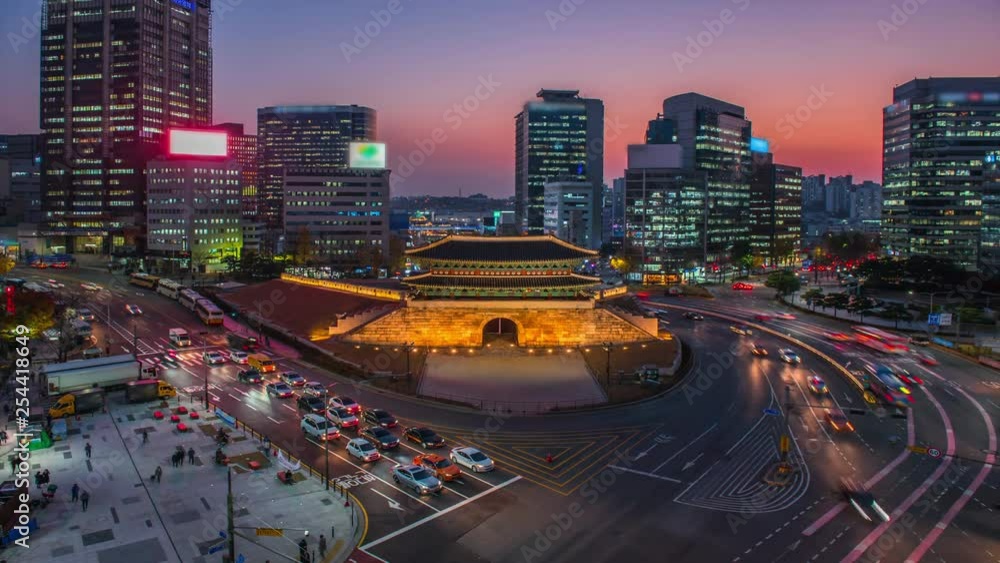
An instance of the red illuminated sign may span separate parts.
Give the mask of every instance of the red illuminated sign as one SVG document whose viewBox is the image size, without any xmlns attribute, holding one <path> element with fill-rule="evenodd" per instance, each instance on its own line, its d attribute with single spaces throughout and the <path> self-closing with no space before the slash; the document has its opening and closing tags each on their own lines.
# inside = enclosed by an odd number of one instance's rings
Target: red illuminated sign
<svg viewBox="0 0 1000 563">
<path fill-rule="evenodd" d="M 228 156 L 227 141 L 227 133 L 223 131 L 213 131 L 178 129 L 172 129 L 168 131 L 169 147 L 169 154 L 174 155 L 205 156 L 223 157 Z"/>
</svg>

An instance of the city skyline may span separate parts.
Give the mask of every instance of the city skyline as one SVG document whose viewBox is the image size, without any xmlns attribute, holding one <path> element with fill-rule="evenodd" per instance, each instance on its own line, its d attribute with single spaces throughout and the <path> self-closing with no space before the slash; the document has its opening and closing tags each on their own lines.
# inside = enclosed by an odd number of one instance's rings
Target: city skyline
<svg viewBox="0 0 1000 563">
<path fill-rule="evenodd" d="M 803 174 L 853 175 L 860 180 L 881 180 L 881 111 L 891 100 L 892 87 L 919 76 L 990 76 L 989 47 L 1000 42 L 974 8 L 954 15 L 946 5 L 920 4 L 908 14 L 891 1 L 869 6 L 799 6 L 792 3 L 735 0 L 710 6 L 691 3 L 663 8 L 642 1 L 619 7 L 585 2 L 526 3 L 487 8 L 474 20 L 443 6 L 402 3 L 340 8 L 317 4 L 283 12 L 263 10 L 251 3 L 217 3 L 214 20 L 214 122 L 242 122 L 253 132 L 258 107 L 304 103 L 367 105 L 380 113 L 380 140 L 387 142 L 396 195 L 482 193 L 502 197 L 513 194 L 513 114 L 541 88 L 577 89 L 606 103 L 605 182 L 623 174 L 627 144 L 642 142 L 645 126 L 668 96 L 694 91 L 745 106 L 756 135 L 771 139 L 775 159 L 803 168 Z M 0 21 L 8 39 L 1 55 L 8 77 L 0 128 L 9 133 L 38 131 L 38 35 L 30 23 L 38 7 L 24 1 L 6 9 Z M 968 43 L 987 47 L 966 53 Z M 258 40 L 281 35 L 281 42 Z"/>
</svg>

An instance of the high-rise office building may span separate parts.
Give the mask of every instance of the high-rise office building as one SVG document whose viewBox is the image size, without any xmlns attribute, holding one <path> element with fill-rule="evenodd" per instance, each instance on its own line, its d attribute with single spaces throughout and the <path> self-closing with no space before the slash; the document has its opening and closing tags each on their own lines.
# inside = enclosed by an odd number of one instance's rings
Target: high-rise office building
<svg viewBox="0 0 1000 563">
<path fill-rule="evenodd" d="M 677 142 L 677 137 L 673 120 L 664 118 L 663 114 L 658 114 L 657 118 L 648 122 L 646 133 L 646 144 L 672 144 Z"/>
<path fill-rule="evenodd" d="M 813 210 L 817 211 L 825 209 L 825 198 L 826 176 L 822 174 L 803 177 L 802 185 L 802 206 L 804 210 Z"/>
<path fill-rule="evenodd" d="M 42 4 L 41 41 L 40 119 L 43 132 L 42 161 L 42 204 L 46 225 L 42 230 L 54 250 L 136 252 L 142 249 L 141 225 L 145 225 L 145 163 L 161 151 L 164 132 L 171 127 L 208 125 L 212 116 L 211 0 L 116 0 L 73 2 L 46 0 Z"/>
<path fill-rule="evenodd" d="M 624 177 L 613 179 L 611 186 L 605 186 L 604 197 L 602 239 L 604 243 L 611 244 L 612 248 L 620 251 L 624 239 L 625 219 L 625 189 L 626 185 Z"/>
<path fill-rule="evenodd" d="M 544 189 L 544 217 L 545 233 L 582 247 L 597 250 L 601 244 L 602 218 L 602 195 L 600 191 L 595 191 L 593 184 L 586 182 L 557 182 L 546 183 Z"/>
<path fill-rule="evenodd" d="M 824 191 L 824 208 L 827 214 L 834 217 L 847 217 L 850 212 L 850 208 L 851 194 L 854 186 L 852 175 L 840 176 L 830 177 Z"/>
<path fill-rule="evenodd" d="M 915 79 L 893 89 L 893 103 L 883 109 L 883 180 L 882 243 L 890 255 L 906 258 L 917 254 L 952 260 L 965 269 L 975 270 L 992 259 L 984 256 L 984 215 L 991 215 L 992 211 L 984 209 L 989 192 L 991 163 L 1000 155 L 1000 78 L 937 78 Z"/>
<path fill-rule="evenodd" d="M 742 107 L 696 93 L 687 93 L 664 99 L 662 117 L 672 122 L 678 145 L 682 147 L 682 169 L 704 173 L 707 186 L 707 203 L 706 264 L 720 264 L 728 261 L 730 252 L 737 241 L 746 240 L 749 233 L 748 214 L 750 191 L 751 160 L 750 153 L 751 123 L 746 117 Z"/>
<path fill-rule="evenodd" d="M 376 139 L 377 126 L 375 109 L 356 105 L 329 105 L 325 106 L 277 106 L 258 109 L 258 214 L 271 230 L 281 230 L 283 213 L 282 200 L 283 175 L 286 168 L 306 169 L 311 168 L 347 168 L 349 160 L 349 144 L 353 141 L 372 141 Z"/>
<path fill-rule="evenodd" d="M 604 132 L 604 102 L 598 99 L 580 98 L 578 90 L 552 90 L 542 89 L 536 94 L 540 101 L 528 101 L 515 119 L 515 214 L 523 232 L 530 234 L 542 234 L 544 230 L 544 186 L 548 181 L 585 181 L 591 183 L 599 193 L 603 184 Z"/>
<path fill-rule="evenodd" d="M 40 159 L 41 149 L 41 136 L 37 134 L 0 134 L 0 157 L 5 157 L 13 159 L 18 159 L 31 160 Z"/>
<path fill-rule="evenodd" d="M 245 133 L 244 125 L 240 123 L 223 123 L 214 127 L 226 132 L 228 141 L 228 156 L 237 162 L 241 168 L 242 186 L 243 192 L 242 196 L 243 216 L 245 220 L 252 221 L 257 217 L 257 179 L 258 175 L 257 136 Z"/>
<path fill-rule="evenodd" d="M 754 164 L 750 182 L 751 197 L 749 210 L 751 246 L 755 255 L 760 256 L 768 266 L 782 266 L 795 263 L 794 257 L 801 247 L 802 215 L 801 211 L 802 173 L 801 168 L 775 163 L 771 152 L 753 152 Z"/>
<path fill-rule="evenodd" d="M 41 215 L 40 190 L 40 134 L 0 134 L 0 207 L 2 207 L 2 224 L 11 225 L 22 223 L 36 223 L 40 221 Z"/>
<path fill-rule="evenodd" d="M 629 145 L 628 150 L 628 167 L 625 172 L 625 253 L 634 263 L 631 276 L 637 281 L 655 284 L 680 282 L 682 276 L 696 272 L 704 267 L 706 214 L 705 203 L 706 185 L 704 172 L 685 169 L 682 165 L 682 147 L 675 145 Z"/>
</svg>

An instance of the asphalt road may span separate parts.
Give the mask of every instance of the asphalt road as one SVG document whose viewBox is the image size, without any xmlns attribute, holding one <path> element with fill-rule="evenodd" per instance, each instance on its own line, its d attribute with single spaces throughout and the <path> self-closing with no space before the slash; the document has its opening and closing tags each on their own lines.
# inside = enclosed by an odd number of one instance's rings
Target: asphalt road
<svg viewBox="0 0 1000 563">
<path fill-rule="evenodd" d="M 344 439 L 331 444 L 329 457 L 322 446 L 303 438 L 293 400 L 270 398 L 261 389 L 235 382 L 235 364 L 205 368 L 197 351 L 181 351 L 179 364 L 164 375 L 198 402 L 207 373 L 214 402 L 321 471 L 329 460 L 330 474 L 362 500 L 370 522 L 362 547 L 386 561 L 614 561 L 623 560 L 717 561 L 900 560 L 934 556 L 946 560 L 997 560 L 997 476 L 981 463 L 907 453 L 906 442 L 933 446 L 948 454 L 982 460 L 1000 407 L 1000 385 L 993 371 L 941 353 L 937 367 L 909 366 L 925 378 L 908 419 L 892 418 L 865 404 L 859 392 L 819 358 L 801 349 L 802 366 L 783 365 L 774 353 L 787 343 L 767 334 L 738 338 L 725 320 L 687 321 L 672 313 L 672 329 L 694 349 L 693 372 L 684 385 L 659 398 L 623 408 L 535 417 L 470 412 L 384 394 L 291 358 L 275 357 L 280 370 L 294 370 L 366 405 L 389 409 L 402 425 L 421 424 L 435 428 L 451 446 L 476 445 L 496 461 L 499 470 L 449 483 L 441 494 L 419 497 L 397 487 L 389 477 L 393 462 L 408 462 L 421 448 L 404 445 L 376 463 L 363 464 L 347 458 Z M 71 290 L 83 279 L 94 280 L 110 290 L 82 297 L 102 319 L 95 327 L 101 346 L 111 337 L 114 350 L 131 349 L 133 325 L 140 355 L 167 349 L 166 330 L 182 326 L 194 334 L 207 330 L 191 312 L 161 296 L 117 282 L 100 272 L 16 272 L 16 276 L 64 279 Z M 838 323 L 800 316 L 799 320 L 769 323 L 844 363 L 860 361 L 871 353 L 849 346 L 838 349 L 821 334 Z M 839 500 L 835 490 L 842 475 L 868 482 L 881 505 L 895 516 L 891 527 L 866 522 Z M 759 293 L 708 300 L 672 299 L 665 302 L 743 318 L 773 306 Z M 779 437 L 787 432 L 793 438 L 788 459 L 798 468 L 785 487 L 764 486 L 760 478 L 779 458 Z M 867 415 L 851 417 L 856 433 L 835 433 L 823 422 L 827 406 L 865 409 Z M 807 389 L 808 377 L 818 374 L 826 380 L 831 392 L 820 397 Z M 194 343 L 224 349 L 224 334 L 209 332 Z M 749 342 L 759 342 L 772 352 L 766 360 L 749 355 Z M 145 314 L 133 318 L 124 312 L 125 303 L 139 304 Z"/>
</svg>

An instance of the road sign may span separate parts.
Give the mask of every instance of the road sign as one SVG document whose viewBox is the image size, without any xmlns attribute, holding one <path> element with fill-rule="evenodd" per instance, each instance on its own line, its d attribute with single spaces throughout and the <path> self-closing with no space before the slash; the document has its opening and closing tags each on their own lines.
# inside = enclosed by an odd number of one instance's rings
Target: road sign
<svg viewBox="0 0 1000 563">
<path fill-rule="evenodd" d="M 780 413 L 777 409 L 768 408 L 763 410 L 763 414 L 771 416 L 776 416 L 780 415 Z"/>
<path fill-rule="evenodd" d="M 933 448 L 927 448 L 927 455 L 933 458 L 940 458 L 942 454 L 940 450 Z"/>
<path fill-rule="evenodd" d="M 256 528 L 256 536 L 264 536 L 279 537 L 283 535 L 283 529 L 265 528 Z"/>
<path fill-rule="evenodd" d="M 929 314 L 928 317 L 927 324 L 931 326 L 941 326 L 941 314 Z"/>
<path fill-rule="evenodd" d="M 908 446 L 908 449 L 912 452 L 919 454 L 928 455 L 930 450 L 924 446 Z"/>
</svg>

